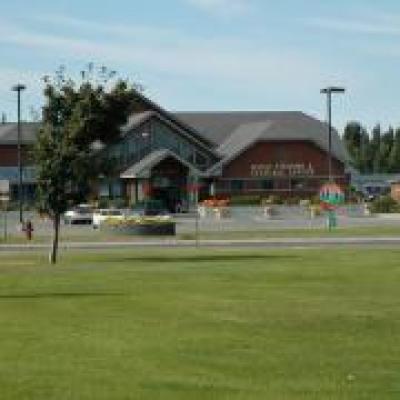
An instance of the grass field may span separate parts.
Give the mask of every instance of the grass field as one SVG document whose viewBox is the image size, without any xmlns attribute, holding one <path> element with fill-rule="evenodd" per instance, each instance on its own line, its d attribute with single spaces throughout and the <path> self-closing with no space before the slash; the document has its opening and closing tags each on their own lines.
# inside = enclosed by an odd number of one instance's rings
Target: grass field
<svg viewBox="0 0 400 400">
<path fill-rule="evenodd" d="M 381 400 L 400 398 L 400 250 L 206 250 L 172 250 L 142 252 L 66 253 L 57 267 L 48 267 L 43 256 L 35 253 L 17 256 L 0 252 L 0 400 L 30 400 L 193 399 L 264 399 L 282 400 L 323 399 Z"/>
</svg>

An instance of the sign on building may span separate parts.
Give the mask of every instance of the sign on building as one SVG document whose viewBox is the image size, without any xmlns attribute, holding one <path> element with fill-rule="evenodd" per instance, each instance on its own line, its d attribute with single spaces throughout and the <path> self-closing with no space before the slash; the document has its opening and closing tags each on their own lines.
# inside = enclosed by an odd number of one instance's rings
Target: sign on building
<svg viewBox="0 0 400 400">
<path fill-rule="evenodd" d="M 286 176 L 290 177 L 297 176 L 314 176 L 314 169 L 310 162 L 307 166 L 303 163 L 276 163 L 272 164 L 251 164 L 251 177 L 282 177 Z"/>
</svg>

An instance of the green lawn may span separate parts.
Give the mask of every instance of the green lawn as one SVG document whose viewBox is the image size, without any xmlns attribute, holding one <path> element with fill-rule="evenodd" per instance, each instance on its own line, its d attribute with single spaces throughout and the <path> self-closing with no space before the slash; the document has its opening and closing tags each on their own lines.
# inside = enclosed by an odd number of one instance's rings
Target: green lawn
<svg viewBox="0 0 400 400">
<path fill-rule="evenodd" d="M 172 249 L 141 252 L 66 253 L 57 267 L 47 266 L 44 256 L 37 253 L 15 256 L 0 253 L 0 400 L 81 400 L 144 399 L 148 400 L 261 399 L 283 400 L 322 399 L 367 399 L 380 400 L 400 398 L 400 250 L 209 250 Z"/>
</svg>

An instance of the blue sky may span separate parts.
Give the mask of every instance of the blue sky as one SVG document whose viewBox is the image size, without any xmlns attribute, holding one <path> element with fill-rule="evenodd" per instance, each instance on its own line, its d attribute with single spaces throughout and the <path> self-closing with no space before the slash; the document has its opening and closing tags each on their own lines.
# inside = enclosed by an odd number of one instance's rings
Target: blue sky
<svg viewBox="0 0 400 400">
<path fill-rule="evenodd" d="M 6 112 L 10 121 L 16 118 L 15 94 L 9 90 L 16 81 L 22 81 L 29 86 L 23 96 L 24 118 L 29 118 L 29 107 L 39 108 L 41 103 L 41 76 L 54 72 L 61 63 L 72 73 L 79 71 L 90 61 L 116 69 L 121 75 L 144 85 L 148 96 L 169 110 L 300 110 L 322 119 L 326 116 L 324 99 L 319 93 L 319 89 L 327 85 L 344 85 L 347 89 L 346 95 L 334 98 L 334 123 L 340 128 L 349 120 L 360 120 L 370 127 L 379 121 L 384 127 L 389 124 L 400 125 L 400 110 L 398 98 L 400 75 L 400 2 L 393 0 L 337 0 L 333 1 L 313 0 L 150 0 L 145 1 L 129 0 L 57 0 L 15 0 L 3 2 L 0 17 L 0 112 Z"/>
</svg>

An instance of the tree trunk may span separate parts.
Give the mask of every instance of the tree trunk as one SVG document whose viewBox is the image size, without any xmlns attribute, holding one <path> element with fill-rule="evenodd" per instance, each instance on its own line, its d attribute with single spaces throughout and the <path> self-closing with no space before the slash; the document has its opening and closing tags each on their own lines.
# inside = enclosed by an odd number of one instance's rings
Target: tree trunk
<svg viewBox="0 0 400 400">
<path fill-rule="evenodd" d="M 52 250 L 50 256 L 50 263 L 52 264 L 56 264 L 57 260 L 58 250 L 59 237 L 60 219 L 60 214 L 56 214 L 54 217 L 53 222 L 53 233 Z"/>
</svg>

